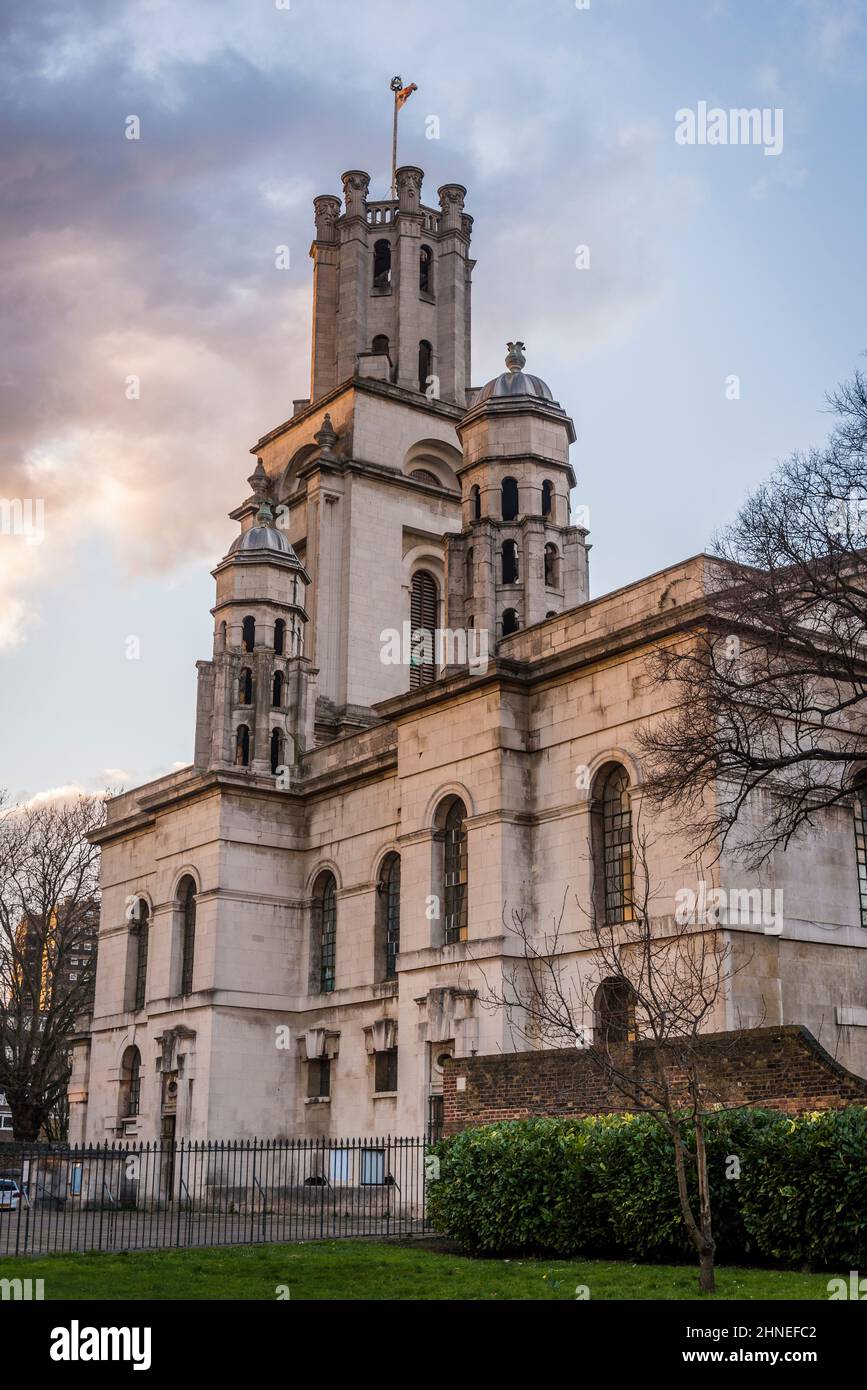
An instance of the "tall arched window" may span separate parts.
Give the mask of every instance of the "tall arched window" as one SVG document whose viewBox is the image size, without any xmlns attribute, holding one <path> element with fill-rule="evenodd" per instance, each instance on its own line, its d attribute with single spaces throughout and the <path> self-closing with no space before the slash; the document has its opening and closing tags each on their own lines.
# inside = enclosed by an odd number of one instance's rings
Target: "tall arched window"
<svg viewBox="0 0 867 1390">
<path fill-rule="evenodd" d="M 178 897 L 181 915 L 181 949 L 180 994 L 187 995 L 192 992 L 195 954 L 196 912 L 196 886 L 192 876 L 186 875 L 178 886 Z"/>
<path fill-rule="evenodd" d="M 634 920 L 633 888 L 632 829 L 631 803 L 628 774 L 620 764 L 612 764 L 600 774 L 597 793 L 594 799 L 594 814 L 597 826 L 594 849 L 597 878 L 602 882 L 596 906 L 607 926 Z"/>
<path fill-rule="evenodd" d="M 272 694 L 271 703 L 273 708 L 281 708 L 283 703 L 284 680 L 285 680 L 283 671 L 275 671 L 272 681 Z"/>
<path fill-rule="evenodd" d="M 422 294 L 433 294 L 433 255 L 430 246 L 424 245 L 420 248 L 419 259 L 419 289 Z"/>
<path fill-rule="evenodd" d="M 411 593 L 411 612 L 410 616 L 412 649 L 410 671 L 410 690 L 432 682 L 436 678 L 435 640 L 438 618 L 438 592 L 436 581 L 428 571 L 420 570 L 413 575 Z"/>
<path fill-rule="evenodd" d="M 382 239 L 376 242 L 374 246 L 373 263 L 373 289 L 378 290 L 384 290 L 389 288 L 391 281 L 391 247 L 388 240 Z"/>
<path fill-rule="evenodd" d="M 502 583 L 507 584 L 516 583 L 518 579 L 518 554 L 516 541 L 507 540 L 502 543 L 501 551 L 502 573 Z"/>
<path fill-rule="evenodd" d="M 279 618 L 275 621 L 274 634 L 274 651 L 276 655 L 284 655 L 285 645 L 286 624 L 284 619 Z"/>
<path fill-rule="evenodd" d="M 277 774 L 279 768 L 285 764 L 284 753 L 284 737 L 281 730 L 276 728 L 272 730 L 270 740 L 270 759 L 271 771 L 273 775 Z"/>
<path fill-rule="evenodd" d="M 236 734 L 235 757 L 235 765 L 247 767 L 250 763 L 250 733 L 249 726 L 245 724 L 240 724 L 237 729 Z"/>
<path fill-rule="evenodd" d="M 559 587 L 559 554 L 556 546 L 549 542 L 544 549 L 544 574 L 546 587 Z"/>
<path fill-rule="evenodd" d="M 388 336 L 382 334 L 374 335 L 371 349 L 374 354 L 389 355 L 390 348 L 390 344 Z"/>
<path fill-rule="evenodd" d="M 136 905 L 133 920 L 133 929 L 135 936 L 135 972 L 133 990 L 133 1009 L 137 1011 L 144 1008 L 146 1000 L 146 983 L 149 937 L 149 908 L 145 899 L 139 899 Z"/>
<path fill-rule="evenodd" d="M 376 948 L 376 974 L 378 979 L 391 979 L 396 977 L 396 961 L 400 946 L 400 919 L 401 865 L 400 856 L 394 853 L 386 856 L 383 862 L 377 887 L 378 899 L 378 938 Z"/>
<path fill-rule="evenodd" d="M 429 379 L 432 374 L 433 348 L 428 340 L 421 340 L 419 344 L 418 367 L 418 389 L 422 392 L 426 392 L 429 384 Z"/>
<path fill-rule="evenodd" d="M 455 798 L 448 811 L 444 821 L 443 883 L 442 887 L 445 943 L 450 944 L 467 939 L 467 921 L 468 861 L 467 850 L 466 809 L 462 800 Z"/>
<path fill-rule="evenodd" d="M 473 485 L 470 491 L 471 507 L 471 520 L 476 521 L 481 519 L 481 493 L 479 485 Z"/>
<path fill-rule="evenodd" d="M 506 636 L 519 630 L 518 614 L 514 608 L 509 608 L 503 611 L 502 622 L 502 635 Z"/>
<path fill-rule="evenodd" d="M 314 887 L 313 902 L 313 932 L 314 948 L 317 953 L 317 965 L 318 987 L 321 992 L 331 992 L 335 989 L 336 967 L 336 882 L 332 873 L 326 871 L 320 875 Z"/>
<path fill-rule="evenodd" d="M 465 566 L 466 570 L 465 581 L 465 596 L 467 599 L 474 597 L 474 551 L 471 546 L 466 553 Z"/>
<path fill-rule="evenodd" d="M 238 692 L 238 703 L 242 705 L 251 705 L 253 702 L 253 676 L 252 671 L 249 667 L 241 668 L 239 675 Z"/>
<path fill-rule="evenodd" d="M 549 516 L 552 511 L 553 485 L 550 480 L 544 480 L 542 484 L 542 492 L 541 496 L 542 516 Z"/>
<path fill-rule="evenodd" d="M 867 773 L 861 773 L 856 779 L 854 785 L 854 819 L 861 927 L 867 927 Z"/>
<path fill-rule="evenodd" d="M 636 1040 L 635 995 L 631 984 L 623 976 L 603 980 L 596 993 L 594 1004 L 594 1042 L 602 1047 Z"/>
<path fill-rule="evenodd" d="M 227 644 L 227 624 L 225 620 L 220 623 L 219 634 L 219 647 L 221 651 L 225 651 Z"/>
<path fill-rule="evenodd" d="M 517 481 L 512 477 L 505 477 L 501 485 L 501 511 L 502 519 L 508 521 L 516 519 L 518 515 L 519 497 Z"/>
<path fill-rule="evenodd" d="M 129 1046 L 124 1051 L 121 1063 L 121 1096 L 120 1113 L 122 1118 L 133 1118 L 139 1115 L 141 1092 L 141 1056 L 137 1046 Z"/>
<path fill-rule="evenodd" d="M 243 619 L 242 630 L 242 647 L 245 652 L 253 652 L 255 645 L 255 633 L 256 629 L 255 618 L 251 616 L 247 616 Z"/>
</svg>

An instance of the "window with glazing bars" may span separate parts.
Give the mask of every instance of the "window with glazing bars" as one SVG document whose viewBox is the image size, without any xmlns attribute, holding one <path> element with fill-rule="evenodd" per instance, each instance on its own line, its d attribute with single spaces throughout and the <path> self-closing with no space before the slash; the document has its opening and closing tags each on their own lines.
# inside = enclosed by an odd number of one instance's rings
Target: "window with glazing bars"
<svg viewBox="0 0 867 1390">
<path fill-rule="evenodd" d="M 380 891 L 383 896 L 383 917 L 385 953 L 384 974 L 386 979 L 394 978 L 396 974 L 396 960 L 400 947 L 400 909 L 401 875 L 400 859 L 398 855 L 390 855 L 383 868 L 380 886 Z"/>
<path fill-rule="evenodd" d="M 181 898 L 182 906 L 182 958 L 180 991 L 182 995 L 190 994 L 193 988 L 196 918 L 195 886 L 192 880 L 188 878 L 183 881 Z"/>
<path fill-rule="evenodd" d="M 411 639 L 413 648 L 410 670 L 410 690 L 432 682 L 436 677 L 435 654 L 435 637 L 438 615 L 438 589 L 433 577 L 428 571 L 419 571 L 413 576 L 411 594 Z"/>
<path fill-rule="evenodd" d="M 631 809 L 628 776 L 624 768 L 616 768 L 609 776 L 605 784 L 603 796 L 603 849 L 605 894 L 604 899 L 606 925 L 633 920 L 633 879 Z"/>
<path fill-rule="evenodd" d="M 148 905 L 141 899 L 138 904 L 137 925 L 136 958 L 136 969 L 133 1008 L 137 1011 L 144 1008 L 146 999 L 146 984 L 148 949 L 149 926 Z"/>
<path fill-rule="evenodd" d="M 467 838 L 465 824 L 465 809 L 462 802 L 455 801 L 448 812 L 444 828 L 444 899 L 445 943 L 449 944 L 467 939 L 467 889 L 468 883 Z"/>
<path fill-rule="evenodd" d="M 854 817 L 861 927 L 867 927 L 867 778 L 857 784 L 855 790 Z"/>
<path fill-rule="evenodd" d="M 329 874 L 322 881 L 316 906 L 318 921 L 319 945 L 319 986 L 321 992 L 332 992 L 335 986 L 336 950 L 336 885 L 333 876 Z"/>
<path fill-rule="evenodd" d="M 128 1083 L 126 1113 L 126 1118 L 132 1118 L 138 1116 L 140 1108 L 141 1082 L 140 1072 L 141 1058 L 138 1049 L 134 1048 L 128 1061 Z"/>
</svg>

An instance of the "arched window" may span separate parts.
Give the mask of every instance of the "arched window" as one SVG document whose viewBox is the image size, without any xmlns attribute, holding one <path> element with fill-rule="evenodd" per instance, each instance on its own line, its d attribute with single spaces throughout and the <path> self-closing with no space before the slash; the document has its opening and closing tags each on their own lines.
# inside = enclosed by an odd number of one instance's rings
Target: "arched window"
<svg viewBox="0 0 867 1390">
<path fill-rule="evenodd" d="M 381 334 L 373 336 L 372 345 L 372 351 L 374 354 L 389 355 L 390 349 L 390 344 L 388 336 Z"/>
<path fill-rule="evenodd" d="M 272 695 L 271 704 L 273 708 L 281 708 L 283 701 L 284 682 L 285 680 L 283 671 L 275 671 L 272 681 Z"/>
<path fill-rule="evenodd" d="M 422 392 L 426 392 L 432 372 L 433 351 L 431 343 L 422 339 L 419 343 L 418 366 L 418 389 Z"/>
<path fill-rule="evenodd" d="M 543 516 L 550 516 L 552 511 L 553 485 L 550 480 L 544 480 L 542 484 L 542 493 L 541 497 L 542 513 Z"/>
<path fill-rule="evenodd" d="M 501 485 L 501 509 L 502 519 L 508 521 L 516 519 L 518 515 L 519 498 L 517 481 L 512 477 L 505 477 Z"/>
<path fill-rule="evenodd" d="M 122 1118 L 133 1118 L 139 1115 L 140 1109 L 141 1083 L 140 1071 L 141 1067 L 141 1056 L 138 1048 L 130 1045 L 124 1051 L 121 1063 L 121 1081 L 120 1085 L 121 1095 L 120 1114 Z"/>
<path fill-rule="evenodd" d="M 192 877 L 188 875 L 181 880 L 177 893 L 181 915 L 181 953 L 180 994 L 187 995 L 192 993 L 195 951 L 196 917 L 196 885 Z"/>
<path fill-rule="evenodd" d="M 284 619 L 279 618 L 275 621 L 274 634 L 274 651 L 276 655 L 284 655 L 285 645 L 286 624 Z"/>
<path fill-rule="evenodd" d="M 596 910 L 600 913 L 606 926 L 634 920 L 631 799 L 628 774 L 620 764 L 612 764 L 600 773 L 593 809 L 596 822 L 594 851 L 596 874 L 602 888 L 597 894 Z"/>
<path fill-rule="evenodd" d="M 373 265 L 373 289 L 378 290 L 384 290 L 390 288 L 391 278 L 391 247 L 388 240 L 382 239 L 376 242 L 374 246 Z"/>
<path fill-rule="evenodd" d="M 481 493 L 479 485 L 473 485 L 470 491 L 471 507 L 471 520 L 476 521 L 481 519 Z"/>
<path fill-rule="evenodd" d="M 512 540 L 507 540 L 502 543 L 501 551 L 502 571 L 502 583 L 507 584 L 516 583 L 518 579 L 518 555 L 516 542 Z"/>
<path fill-rule="evenodd" d="M 249 726 L 245 724 L 240 724 L 237 729 L 236 734 L 235 757 L 235 765 L 247 767 L 250 762 L 250 733 Z"/>
<path fill-rule="evenodd" d="M 409 476 L 417 481 L 425 483 L 429 485 L 440 486 L 440 481 L 438 477 L 427 469 L 415 469 L 410 472 Z"/>
<path fill-rule="evenodd" d="M 433 294 L 433 256 L 431 248 L 424 244 L 420 249 L 419 260 L 419 291 L 424 294 Z"/>
<path fill-rule="evenodd" d="M 636 1040 L 635 1001 L 634 990 L 627 979 L 615 976 L 602 981 L 596 993 L 594 1004 L 594 1041 L 598 1046 L 606 1047 L 610 1044 L 626 1043 Z"/>
<path fill-rule="evenodd" d="M 867 773 L 862 773 L 855 779 L 854 790 L 854 819 L 861 927 L 867 927 Z"/>
<path fill-rule="evenodd" d="M 276 728 L 271 731 L 270 746 L 270 761 L 272 774 L 276 775 L 279 768 L 285 764 L 284 755 L 284 738 L 281 730 Z"/>
<path fill-rule="evenodd" d="M 502 635 L 506 636 L 519 630 L 519 626 L 517 613 L 515 609 L 511 608 L 504 610 L 502 620 Z"/>
<path fill-rule="evenodd" d="M 227 643 L 227 624 L 224 620 L 220 625 L 219 632 L 219 642 L 221 651 L 225 651 Z"/>
<path fill-rule="evenodd" d="M 444 820 L 443 884 L 442 888 L 445 943 L 450 944 L 467 939 L 467 910 L 468 868 L 466 820 L 466 808 L 460 799 L 456 798 L 451 804 Z"/>
<path fill-rule="evenodd" d="M 410 672 L 410 690 L 432 682 L 436 677 L 435 650 L 435 637 L 438 619 L 438 592 L 436 581 L 428 571 L 420 570 L 413 575 L 411 593 L 411 640 L 412 646 Z"/>
<path fill-rule="evenodd" d="M 401 865 L 400 856 L 394 853 L 386 856 L 383 862 L 377 887 L 378 899 L 378 927 L 376 953 L 376 975 L 378 979 L 391 979 L 396 977 L 396 960 L 400 947 L 400 919 Z"/>
<path fill-rule="evenodd" d="M 135 935 L 135 971 L 133 991 L 133 1009 L 137 1011 L 144 1008 L 146 1000 L 146 983 L 149 937 L 149 908 L 145 899 L 139 899 L 136 905 L 132 923 L 132 929 Z"/>
<path fill-rule="evenodd" d="M 245 652 L 253 652 L 255 645 L 255 637 L 256 625 L 254 617 L 248 616 L 243 619 L 242 630 L 242 647 Z"/>
<path fill-rule="evenodd" d="M 335 988 L 336 954 L 336 880 L 331 872 L 322 872 L 314 886 L 313 905 L 313 932 L 314 948 L 317 954 L 317 965 L 318 987 L 320 992 L 332 992 Z"/>
<path fill-rule="evenodd" d="M 559 553 L 555 544 L 547 543 L 544 549 L 544 574 L 546 587 L 559 587 Z"/>
<path fill-rule="evenodd" d="M 474 597 L 474 551 L 471 546 L 466 552 L 465 567 L 466 571 L 465 578 L 465 596 L 467 599 Z"/>
<path fill-rule="evenodd" d="M 239 675 L 238 694 L 238 703 L 242 705 L 252 705 L 253 701 L 253 676 L 252 671 L 249 667 L 241 668 Z"/>
</svg>

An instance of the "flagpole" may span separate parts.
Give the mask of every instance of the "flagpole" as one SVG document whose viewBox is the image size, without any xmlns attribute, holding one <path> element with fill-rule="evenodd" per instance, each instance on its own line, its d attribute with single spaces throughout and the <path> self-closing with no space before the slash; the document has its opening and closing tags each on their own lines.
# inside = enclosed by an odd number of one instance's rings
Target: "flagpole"
<svg viewBox="0 0 867 1390">
<path fill-rule="evenodd" d="M 392 176 L 390 197 L 393 201 L 397 195 L 396 185 L 397 151 L 398 105 L 398 96 L 403 84 L 400 76 L 394 76 L 391 81 L 390 85 L 394 98 L 393 124 L 392 159 Z"/>
</svg>

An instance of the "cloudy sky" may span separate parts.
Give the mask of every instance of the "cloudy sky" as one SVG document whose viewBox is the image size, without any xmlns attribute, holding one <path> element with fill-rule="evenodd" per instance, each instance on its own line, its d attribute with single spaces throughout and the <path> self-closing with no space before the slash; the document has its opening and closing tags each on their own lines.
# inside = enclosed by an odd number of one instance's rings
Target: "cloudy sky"
<svg viewBox="0 0 867 1390">
<path fill-rule="evenodd" d="M 21 0 L 4 8 L 2 41 L 2 384 L 0 498 L 43 499 L 45 539 L 0 533 L 0 656 L 3 721 L 1 784 L 22 796 L 61 786 L 133 785 L 191 760 L 197 658 L 211 654 L 212 567 L 236 532 L 225 514 L 245 496 L 251 445 L 307 392 L 313 195 L 339 191 L 343 169 L 370 170 L 373 196 L 387 196 L 392 74 L 419 85 L 402 115 L 400 160 L 425 168 L 427 202 L 442 181 L 464 182 L 474 223 L 474 382 L 499 372 L 507 338 L 526 341 L 529 369 L 545 377 L 578 425 L 576 498 L 590 510 L 592 591 L 597 595 L 702 549 L 752 486 L 792 449 L 820 442 L 826 430 L 825 393 L 850 374 L 867 346 L 864 144 L 867 14 L 862 0 L 588 0 L 365 0 Z M 783 149 L 677 143 L 675 112 L 699 106 L 782 110 Z M 276 246 L 290 246 L 290 269 L 275 268 Z M 140 140 L 125 138 L 130 115 L 140 118 Z M 140 378 L 140 399 L 127 399 L 128 377 Z M 589 247 L 589 268 L 576 266 L 576 247 Z"/>
</svg>

